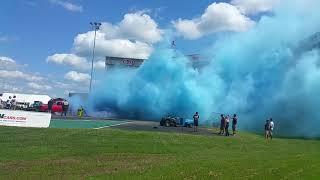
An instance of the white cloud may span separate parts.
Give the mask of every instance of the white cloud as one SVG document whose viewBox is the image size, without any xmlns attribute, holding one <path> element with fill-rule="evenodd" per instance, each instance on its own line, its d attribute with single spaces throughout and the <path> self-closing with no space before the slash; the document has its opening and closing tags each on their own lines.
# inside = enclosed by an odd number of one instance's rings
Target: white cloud
<svg viewBox="0 0 320 180">
<path fill-rule="evenodd" d="M 79 5 L 74 4 L 70 2 L 63 0 L 50 0 L 51 3 L 56 4 L 61 6 L 67 10 L 74 12 L 81 12 L 83 11 L 83 7 Z"/>
<path fill-rule="evenodd" d="M 152 51 L 152 44 L 161 41 L 163 33 L 163 30 L 160 29 L 157 24 L 150 16 L 146 14 L 142 11 L 139 12 L 126 14 L 122 21 L 114 25 L 107 22 L 103 22 L 101 28 L 97 33 L 96 40 L 96 50 L 97 56 L 103 57 L 106 56 L 133 57 L 131 58 L 148 58 Z M 94 31 L 89 31 L 89 32 L 77 35 L 74 40 L 73 49 L 75 53 L 85 56 L 89 56 L 91 53 L 93 45 Z"/>
<path fill-rule="evenodd" d="M 17 87 L 14 85 L 7 82 L 4 82 L 0 81 L 0 92 L 18 92 L 16 93 L 21 92 L 23 92 L 22 88 L 18 87 Z"/>
<path fill-rule="evenodd" d="M 15 70 L 16 71 L 0 70 L 0 78 L 9 79 L 20 79 L 28 81 L 40 81 L 44 79 L 42 77 L 33 75 L 19 71 Z"/>
<path fill-rule="evenodd" d="M 275 5 L 276 6 L 278 2 L 279 4 L 279 0 L 232 0 L 231 3 L 233 5 L 237 7 L 243 14 L 252 15 L 260 13 L 272 11 Z"/>
<path fill-rule="evenodd" d="M 42 84 L 41 85 L 33 82 L 29 82 L 27 85 L 31 88 L 37 90 L 48 90 L 52 89 L 52 87 L 48 85 Z"/>
<path fill-rule="evenodd" d="M 55 54 L 51 56 L 48 56 L 47 58 L 47 62 L 50 62 L 63 65 L 66 65 L 77 68 L 78 69 L 87 69 L 88 67 L 88 63 L 86 59 L 87 58 L 80 57 L 76 55 L 72 54 Z"/>
<path fill-rule="evenodd" d="M 72 71 L 68 72 L 66 75 L 65 73 L 65 77 L 64 75 L 65 79 L 77 82 L 83 82 L 87 83 L 90 79 L 90 75 L 85 73 L 80 73 L 75 71 Z"/>
<path fill-rule="evenodd" d="M 114 24 L 115 25 L 106 22 L 102 23 L 101 29 L 97 31 L 96 38 L 95 59 L 94 68 L 99 69 L 105 68 L 105 56 L 128 57 L 134 58 L 147 59 L 152 52 L 152 44 L 158 42 L 162 39 L 163 30 L 159 29 L 157 24 L 149 15 L 145 14 L 145 11 L 138 11 L 140 12 L 126 14 L 121 22 Z M 91 62 L 93 45 L 94 35 L 95 31 L 89 31 L 89 32 L 78 34 L 74 39 L 72 51 L 70 54 L 55 54 L 47 57 L 47 62 L 69 66 L 78 70 L 87 71 L 91 70 Z"/>
<path fill-rule="evenodd" d="M 14 63 L 16 62 L 12 59 L 8 57 L 1 56 L 0 59 L 0 61 L 10 63 Z"/>
<path fill-rule="evenodd" d="M 240 32 L 246 31 L 250 29 L 255 23 L 254 21 L 242 14 L 238 8 L 230 4 L 226 3 L 211 3 L 205 11 L 201 16 L 201 17 L 190 20 L 184 19 L 179 19 L 173 23 L 179 34 L 183 36 L 188 39 L 196 39 L 208 34 L 225 31 Z"/>
<path fill-rule="evenodd" d="M 148 43 L 154 43 L 159 42 L 162 38 L 163 30 L 159 29 L 157 24 L 149 15 L 145 14 L 144 15 L 145 11 L 141 11 L 134 13 L 126 14 L 121 22 L 116 25 L 113 25 L 109 23 L 103 23 L 101 28 L 101 32 L 104 33 L 106 38 L 109 39 L 132 39 Z"/>
<path fill-rule="evenodd" d="M 1 58 L 0 56 L 0 71 L 1 69 L 4 70 L 12 70 L 17 68 L 18 66 L 18 64 L 12 59 L 11 58 L 2 56 Z"/>
<path fill-rule="evenodd" d="M 49 63 L 53 63 L 61 65 L 66 65 L 79 70 L 87 71 L 91 69 L 91 62 L 87 61 L 87 59 L 83 57 L 80 57 L 74 54 L 55 54 L 51 56 L 48 56 L 47 58 L 47 62 Z M 95 58 L 94 67 L 96 69 L 104 69 L 105 67 L 105 62 L 102 60 L 96 61 L 96 59 Z"/>
<path fill-rule="evenodd" d="M 186 38 L 189 39 L 196 39 L 202 36 L 202 32 L 200 32 L 200 31 L 197 24 L 194 20 L 186 20 L 178 19 L 175 23 L 174 21 L 174 25 L 178 32 Z"/>
<path fill-rule="evenodd" d="M 105 69 L 105 61 L 103 60 L 99 60 L 101 61 L 96 61 L 98 62 L 94 63 L 94 68 L 99 69 Z"/>
<path fill-rule="evenodd" d="M 101 57 L 108 56 L 128 57 L 137 58 L 148 58 L 152 51 L 152 46 L 144 42 L 138 41 L 133 42 L 127 39 L 107 39 L 105 38 L 105 34 L 100 32 L 97 32 L 96 43 L 96 54 Z M 94 36 L 94 32 L 91 31 L 86 33 L 77 35 L 77 36 L 74 41 L 74 46 L 73 51 L 74 49 L 75 53 L 80 54 L 86 56 L 90 56 L 93 47 L 92 43 Z"/>
</svg>

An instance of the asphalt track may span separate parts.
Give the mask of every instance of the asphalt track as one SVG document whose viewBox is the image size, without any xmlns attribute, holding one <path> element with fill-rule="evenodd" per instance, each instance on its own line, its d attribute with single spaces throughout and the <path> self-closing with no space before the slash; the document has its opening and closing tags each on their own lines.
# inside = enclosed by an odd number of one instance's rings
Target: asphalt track
<svg viewBox="0 0 320 180">
<path fill-rule="evenodd" d="M 52 118 L 50 125 L 50 128 L 80 128 L 101 129 L 110 128 L 117 129 L 135 131 L 141 131 L 162 132 L 191 134 L 206 135 L 217 135 L 218 130 L 217 128 L 199 127 L 198 132 L 194 132 L 193 128 L 179 127 L 167 127 L 159 126 L 159 122 L 151 121 L 140 121 L 136 120 L 118 119 L 95 118 L 91 117 L 80 118 L 76 117 L 63 117 L 57 116 Z"/>
</svg>

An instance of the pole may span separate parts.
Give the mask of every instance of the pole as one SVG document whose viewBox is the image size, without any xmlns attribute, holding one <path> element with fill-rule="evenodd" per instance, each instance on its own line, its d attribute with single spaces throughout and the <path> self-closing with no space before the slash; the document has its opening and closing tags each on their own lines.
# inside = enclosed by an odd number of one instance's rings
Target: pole
<svg viewBox="0 0 320 180">
<path fill-rule="evenodd" d="M 95 52 L 95 47 L 96 33 L 97 29 L 95 28 L 94 40 L 93 49 L 92 57 L 91 68 L 90 84 L 89 93 L 91 92 L 92 84 L 93 71 L 93 67 Z"/>
<path fill-rule="evenodd" d="M 93 27 L 95 32 L 94 34 L 93 49 L 92 54 L 91 69 L 90 84 L 89 89 L 89 93 L 91 92 L 92 86 L 93 72 L 94 62 L 95 52 L 95 48 L 96 34 L 98 29 L 99 31 L 101 24 L 102 23 L 92 22 L 90 23 L 92 27 Z"/>
</svg>

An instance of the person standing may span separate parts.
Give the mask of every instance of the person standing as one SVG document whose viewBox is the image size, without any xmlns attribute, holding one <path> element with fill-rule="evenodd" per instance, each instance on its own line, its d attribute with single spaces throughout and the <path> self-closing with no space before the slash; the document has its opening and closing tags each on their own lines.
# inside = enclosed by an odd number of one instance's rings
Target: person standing
<svg viewBox="0 0 320 180">
<path fill-rule="evenodd" d="M 269 134 L 271 140 L 273 137 L 273 135 L 274 123 L 272 118 L 270 118 L 269 127 Z"/>
<path fill-rule="evenodd" d="M 230 119 L 229 115 L 228 115 L 225 120 L 225 136 L 230 136 L 228 129 L 229 127 Z"/>
<path fill-rule="evenodd" d="M 54 99 L 50 99 L 48 102 L 48 112 L 51 113 L 52 112 L 53 100 Z"/>
<path fill-rule="evenodd" d="M 61 115 L 62 117 L 63 113 L 65 117 L 66 116 L 69 106 L 69 105 L 68 101 L 64 100 L 62 105 L 62 109 L 63 111 Z"/>
<path fill-rule="evenodd" d="M 14 95 L 11 101 L 11 108 L 12 110 L 16 110 L 16 96 Z"/>
<path fill-rule="evenodd" d="M 220 130 L 219 134 L 222 135 L 224 134 L 225 124 L 225 118 L 223 114 L 221 114 L 220 126 Z"/>
<path fill-rule="evenodd" d="M 198 130 L 199 118 L 199 114 L 200 113 L 196 112 L 193 117 L 194 121 L 194 132 L 197 132 Z"/>
<path fill-rule="evenodd" d="M 232 125 L 233 137 L 236 133 L 236 128 L 238 120 L 237 116 L 238 115 L 234 114 L 232 120 Z"/>
<path fill-rule="evenodd" d="M 268 139 L 269 138 L 270 124 L 269 120 L 266 120 L 266 122 L 264 126 L 265 132 L 265 139 Z"/>
<path fill-rule="evenodd" d="M 8 100 L 7 98 L 6 105 L 6 109 L 11 109 L 11 97 L 10 95 Z"/>
</svg>

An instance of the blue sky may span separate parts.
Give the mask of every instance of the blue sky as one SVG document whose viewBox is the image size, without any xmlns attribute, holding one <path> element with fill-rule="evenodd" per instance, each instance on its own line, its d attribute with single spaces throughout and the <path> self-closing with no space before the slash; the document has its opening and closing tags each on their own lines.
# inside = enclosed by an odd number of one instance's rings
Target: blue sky
<svg viewBox="0 0 320 180">
<path fill-rule="evenodd" d="M 98 39 L 97 61 L 107 55 L 128 56 L 132 55 L 138 58 L 146 58 L 152 51 L 154 45 L 162 40 L 167 30 L 174 32 L 179 49 L 185 53 L 194 53 L 202 46 L 209 45 L 216 34 L 227 32 L 240 33 L 251 28 L 262 14 L 271 12 L 276 0 L 243 0 L 221 1 L 205 0 L 189 1 L 177 0 L 173 1 L 147 0 L 121 0 L 117 1 L 109 0 L 100 1 L 94 0 L 2 0 L 0 8 L 0 55 L 1 59 L 0 70 L 0 91 L 39 93 L 47 93 L 53 96 L 62 96 L 65 92 L 78 90 L 79 85 L 85 87 L 88 82 L 88 70 L 84 67 L 79 67 L 79 63 L 90 61 L 90 55 L 90 21 L 96 21 L 104 23 L 101 33 L 101 39 Z M 122 52 L 121 48 L 113 49 L 113 46 L 120 45 L 133 47 L 129 52 Z M 236 17 L 234 22 L 228 23 L 222 23 L 218 20 L 228 21 L 230 14 Z M 83 34 L 81 41 L 75 43 L 76 36 L 80 38 L 79 34 Z M 134 26 L 137 21 L 141 21 L 143 25 Z M 150 32 L 147 37 L 143 37 L 143 32 Z M 133 31 L 139 27 L 139 32 Z M 115 31 L 111 36 L 109 31 Z M 132 38 L 135 42 L 130 44 Z M 86 91 L 83 87 L 81 91 Z"/>
</svg>

